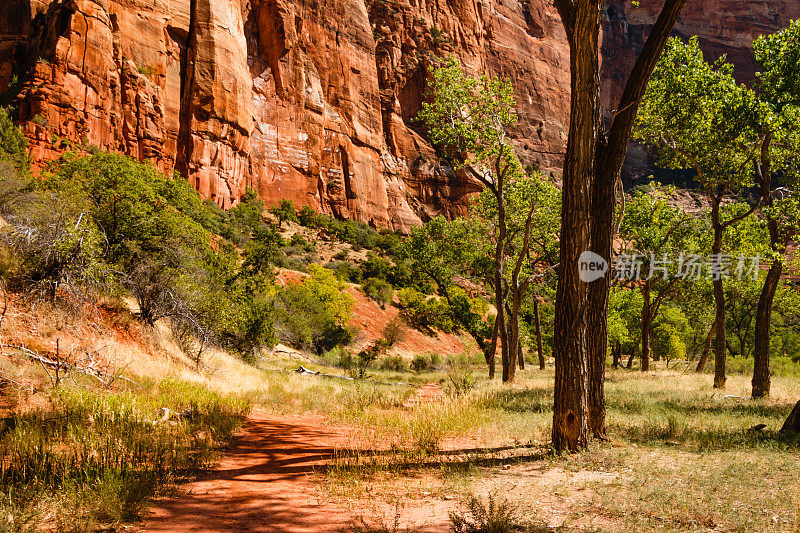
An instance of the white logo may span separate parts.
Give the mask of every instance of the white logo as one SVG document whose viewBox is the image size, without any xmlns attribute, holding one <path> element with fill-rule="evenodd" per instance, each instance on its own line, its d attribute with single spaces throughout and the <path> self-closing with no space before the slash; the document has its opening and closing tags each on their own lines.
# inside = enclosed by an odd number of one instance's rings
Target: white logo
<svg viewBox="0 0 800 533">
<path fill-rule="evenodd" d="M 608 270 L 608 263 L 602 256 L 590 251 L 584 251 L 580 256 L 578 261 L 579 275 L 582 282 L 589 283 L 595 281 L 605 276 L 605 275 Z"/>
</svg>

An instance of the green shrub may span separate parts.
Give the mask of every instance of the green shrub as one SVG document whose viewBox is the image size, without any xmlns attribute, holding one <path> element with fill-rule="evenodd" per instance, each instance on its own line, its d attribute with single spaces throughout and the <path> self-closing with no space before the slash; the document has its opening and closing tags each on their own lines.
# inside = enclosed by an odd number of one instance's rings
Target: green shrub
<svg viewBox="0 0 800 533">
<path fill-rule="evenodd" d="M 361 283 L 362 279 L 363 279 L 361 270 L 358 265 L 350 261 L 335 261 L 327 263 L 326 268 L 333 270 L 337 278 L 343 281 L 354 283 Z"/>
<path fill-rule="evenodd" d="M 516 508 L 506 500 L 499 498 L 494 494 L 490 494 L 486 503 L 475 497 L 468 499 L 466 513 L 450 512 L 451 530 L 455 533 L 510 533 L 521 530 L 518 520 Z"/>
<path fill-rule="evenodd" d="M 291 238 L 289 244 L 292 247 L 299 247 L 303 251 L 307 253 L 313 252 L 317 249 L 314 244 L 309 242 L 299 233 L 294 233 Z"/>
<path fill-rule="evenodd" d="M 278 292 L 278 317 L 279 327 L 278 336 L 284 341 L 299 348 L 314 349 L 321 353 L 333 347 L 331 343 L 345 343 L 352 339 L 352 333 L 346 329 L 353 308 L 353 297 L 345 291 L 346 285 L 336 278 L 333 272 L 315 264 L 309 264 L 309 270 L 312 275 L 301 283 L 290 284 Z"/>
<path fill-rule="evenodd" d="M 14 171 L 23 177 L 27 177 L 29 169 L 29 158 L 27 154 L 27 139 L 14 124 L 7 110 L 0 107 L 0 162 L 9 164 Z M 4 179 L 8 177 L 4 175 Z"/>
<path fill-rule="evenodd" d="M 475 385 L 476 381 L 473 372 L 471 363 L 466 355 L 454 356 L 448 358 L 445 368 L 447 389 L 449 393 L 455 395 L 463 395 L 470 391 Z"/>
<path fill-rule="evenodd" d="M 402 356 L 398 355 L 388 356 L 384 357 L 380 360 L 379 367 L 381 370 L 388 371 L 401 372 L 406 371 L 408 367 L 406 361 Z"/>
<path fill-rule="evenodd" d="M 416 354 L 411 361 L 411 368 L 414 372 L 435 371 L 440 364 L 440 358 L 438 354 L 434 353 L 427 354 Z"/>
<path fill-rule="evenodd" d="M 450 308 L 445 300 L 434 297 L 428 297 L 411 288 L 406 288 L 398 291 L 397 295 L 405 317 L 411 325 L 421 330 L 431 332 L 436 329 L 446 333 L 451 333 L 455 326 Z"/>
<path fill-rule="evenodd" d="M 381 306 L 381 308 L 385 308 L 386 303 L 391 302 L 394 292 L 392 286 L 387 282 L 381 279 L 371 277 L 362 282 L 361 287 L 366 296 L 373 300 Z"/>
<path fill-rule="evenodd" d="M 327 363 L 345 370 L 350 370 L 355 367 L 357 363 L 354 354 L 349 350 L 340 346 L 332 349 L 326 352 L 323 357 Z"/>
<path fill-rule="evenodd" d="M 274 206 L 269 209 L 270 213 L 274 215 L 278 220 L 278 227 L 280 228 L 285 221 L 289 221 L 298 222 L 297 212 L 295 207 L 293 201 L 284 198 L 278 205 Z"/>
</svg>

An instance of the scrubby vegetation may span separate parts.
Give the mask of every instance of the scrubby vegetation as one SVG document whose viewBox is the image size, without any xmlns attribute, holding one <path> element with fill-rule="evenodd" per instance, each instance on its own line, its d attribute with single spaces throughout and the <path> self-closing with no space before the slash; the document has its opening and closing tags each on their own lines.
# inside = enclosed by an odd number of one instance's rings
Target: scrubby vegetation
<svg viewBox="0 0 800 533">
<path fill-rule="evenodd" d="M 217 456 L 219 447 L 227 443 L 248 411 L 247 401 L 211 392 L 198 385 L 169 379 L 134 383 L 112 392 L 82 387 L 61 387 L 52 391 L 47 406 L 13 414 L 5 419 L 0 445 L 0 527 L 8 531 L 33 531 L 49 523 L 59 530 L 88 531 L 141 519 L 152 497 L 168 493 L 174 483 L 211 464 Z"/>
</svg>

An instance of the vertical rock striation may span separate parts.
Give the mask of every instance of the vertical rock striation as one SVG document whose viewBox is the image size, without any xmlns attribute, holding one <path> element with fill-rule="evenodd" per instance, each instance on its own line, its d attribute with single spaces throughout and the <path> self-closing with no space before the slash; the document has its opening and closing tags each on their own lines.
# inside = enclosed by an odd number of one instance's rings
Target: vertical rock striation
<svg viewBox="0 0 800 533">
<path fill-rule="evenodd" d="M 440 58 L 455 53 L 469 72 L 506 76 L 514 83 L 520 118 L 512 137 L 524 162 L 558 174 L 566 138 L 566 117 L 569 101 L 568 47 L 558 15 L 549 0 L 365 0 L 5 0 L 0 7 L 0 92 L 17 110 L 17 120 L 29 138 L 33 160 L 46 161 L 71 148 L 114 150 L 151 162 L 164 171 L 178 170 L 203 195 L 227 209 L 251 186 L 269 204 L 285 197 L 327 213 L 401 230 L 439 213 L 454 217 L 464 212 L 467 196 L 479 189 L 476 183 L 436 162 L 435 153 L 413 119 L 423 101 L 427 75 Z M 754 72 L 749 49 L 754 36 L 786 26 L 790 18 L 800 16 L 800 4 L 787 0 L 756 2 L 715 1 L 690 4 L 676 31 L 685 36 L 698 34 L 711 57 L 727 51 L 743 78 Z M 604 21 L 603 63 L 606 108 L 611 108 L 662 2 L 646 0 L 639 9 L 622 0 L 609 0 Z"/>
</svg>

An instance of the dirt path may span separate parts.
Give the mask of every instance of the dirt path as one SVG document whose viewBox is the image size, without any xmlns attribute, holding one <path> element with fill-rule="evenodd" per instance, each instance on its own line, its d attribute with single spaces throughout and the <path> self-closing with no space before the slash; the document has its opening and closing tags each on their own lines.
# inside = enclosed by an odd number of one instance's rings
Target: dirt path
<svg viewBox="0 0 800 533">
<path fill-rule="evenodd" d="M 418 405 L 435 401 L 440 399 L 443 394 L 443 390 L 439 382 L 431 382 L 417 389 L 413 395 L 409 399 L 404 402 L 403 407 L 407 409 L 411 409 Z"/>
<path fill-rule="evenodd" d="M 144 531 L 157 532 L 201 531 L 206 532 L 340 532 L 352 518 L 354 512 L 317 501 L 317 494 L 309 475 L 333 453 L 334 448 L 342 449 L 348 447 L 348 437 L 342 429 L 326 425 L 322 417 L 311 415 L 291 417 L 275 417 L 254 411 L 245 423 L 242 430 L 215 469 L 197 480 L 181 487 L 186 492 L 173 499 L 158 502 L 153 514 L 145 524 Z"/>
</svg>

